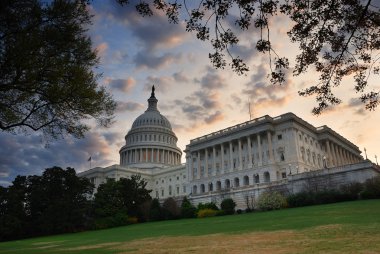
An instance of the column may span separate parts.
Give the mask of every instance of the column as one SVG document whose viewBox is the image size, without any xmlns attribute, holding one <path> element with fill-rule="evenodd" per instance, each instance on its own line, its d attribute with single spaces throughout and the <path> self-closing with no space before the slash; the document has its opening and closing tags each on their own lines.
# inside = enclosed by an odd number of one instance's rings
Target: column
<svg viewBox="0 0 380 254">
<path fill-rule="evenodd" d="M 252 152 L 251 141 L 250 136 L 247 136 L 248 153 L 249 158 L 247 159 L 249 160 L 248 165 L 249 168 L 253 167 L 252 162 Z"/>
<path fill-rule="evenodd" d="M 267 131 L 268 146 L 269 152 L 269 159 L 271 163 L 274 163 L 275 162 L 274 159 L 273 149 L 272 144 L 272 140 L 270 131 Z"/>
<path fill-rule="evenodd" d="M 329 142 L 330 141 L 326 140 L 327 156 L 328 156 L 327 160 L 326 164 L 327 162 L 327 165 L 331 167 L 332 166 L 333 166 L 332 160 L 332 158 L 333 160 L 332 155 Z"/>
<path fill-rule="evenodd" d="M 331 145 L 332 146 L 332 150 L 335 163 L 335 166 L 339 166 L 339 161 L 337 156 L 336 147 L 336 146 L 333 142 Z"/>
<path fill-rule="evenodd" d="M 224 148 L 223 143 L 219 144 L 221 145 L 221 172 L 223 175 L 225 171 L 224 166 Z"/>
<path fill-rule="evenodd" d="M 260 133 L 258 133 L 257 136 L 258 147 L 258 151 L 259 157 L 258 166 L 262 166 L 262 153 L 261 142 Z"/>
<path fill-rule="evenodd" d="M 216 165 L 216 149 L 214 144 L 213 149 L 213 175 L 216 175 L 216 170 L 217 172 Z"/>
<path fill-rule="evenodd" d="M 200 171 L 201 167 L 200 162 L 200 152 L 198 149 L 198 152 L 197 165 L 198 163 L 197 168 L 198 166 L 197 171 L 197 179 L 200 179 Z"/>
<path fill-rule="evenodd" d="M 188 180 L 191 181 L 194 179 L 194 171 L 193 167 L 194 169 L 193 160 L 193 155 L 190 151 L 190 155 L 188 156 L 189 160 L 188 164 L 186 160 L 186 165 L 189 165 L 190 167 L 189 174 L 188 174 L 190 179 Z"/>
<path fill-rule="evenodd" d="M 156 149 L 156 159 L 157 163 L 160 163 L 159 156 L 159 149 Z"/>
<path fill-rule="evenodd" d="M 242 156 L 242 151 L 241 147 L 242 145 L 240 137 L 238 140 L 238 145 L 239 161 L 239 170 L 242 170 L 243 169 Z"/>
<path fill-rule="evenodd" d="M 232 141 L 229 142 L 230 150 L 230 168 L 229 172 L 232 171 L 233 171 L 233 148 Z"/>
<path fill-rule="evenodd" d="M 344 159 L 343 155 L 342 148 L 341 146 L 338 146 L 339 156 L 340 157 L 341 165 L 342 165 L 346 164 L 344 163 Z"/>
<path fill-rule="evenodd" d="M 205 160 L 204 167 L 205 171 L 204 171 L 207 178 L 209 174 L 208 170 L 209 172 L 208 165 L 208 150 L 206 147 L 205 152 L 205 158 L 204 162 Z"/>
<path fill-rule="evenodd" d="M 336 161 L 336 165 L 339 166 L 340 166 L 340 161 L 337 149 L 337 145 L 335 144 L 333 144 L 333 150 L 335 157 Z"/>
<path fill-rule="evenodd" d="M 151 148 L 151 161 L 153 164 L 154 160 L 154 150 L 155 149 Z"/>
<path fill-rule="evenodd" d="M 143 151 L 141 147 L 140 150 L 140 157 L 139 162 L 142 162 L 143 160 Z"/>
</svg>

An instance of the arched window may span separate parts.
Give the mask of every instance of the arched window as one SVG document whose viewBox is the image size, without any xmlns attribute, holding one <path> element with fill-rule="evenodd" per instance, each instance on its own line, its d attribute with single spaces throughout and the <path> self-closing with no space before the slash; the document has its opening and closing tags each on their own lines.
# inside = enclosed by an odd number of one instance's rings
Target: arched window
<svg viewBox="0 0 380 254">
<path fill-rule="evenodd" d="M 209 183 L 209 184 L 208 188 L 209 186 L 208 191 L 212 192 L 213 190 L 214 192 L 213 187 L 213 183 Z"/>
<path fill-rule="evenodd" d="M 220 191 L 221 189 L 221 183 L 222 182 L 218 181 L 216 183 L 216 191 Z"/>
<path fill-rule="evenodd" d="M 270 176 L 269 172 L 264 172 L 264 182 L 268 183 L 269 181 L 270 183 Z"/>
<path fill-rule="evenodd" d="M 246 176 L 244 176 L 243 181 L 244 186 L 245 186 L 249 185 L 249 178 L 246 174 Z"/>
<path fill-rule="evenodd" d="M 231 180 L 227 179 L 225 181 L 225 188 L 228 189 L 232 186 L 230 186 L 230 181 Z"/>
<path fill-rule="evenodd" d="M 240 187 L 240 181 L 238 177 L 237 176 L 234 180 L 234 187 Z"/>
<path fill-rule="evenodd" d="M 203 193 L 205 192 L 205 185 L 203 184 L 201 184 L 200 188 L 200 192 Z"/>
<path fill-rule="evenodd" d="M 197 186 L 195 184 L 193 187 L 193 194 L 197 194 Z"/>
<path fill-rule="evenodd" d="M 259 174 L 255 174 L 254 176 L 254 180 L 256 184 L 260 183 L 260 179 Z"/>
</svg>

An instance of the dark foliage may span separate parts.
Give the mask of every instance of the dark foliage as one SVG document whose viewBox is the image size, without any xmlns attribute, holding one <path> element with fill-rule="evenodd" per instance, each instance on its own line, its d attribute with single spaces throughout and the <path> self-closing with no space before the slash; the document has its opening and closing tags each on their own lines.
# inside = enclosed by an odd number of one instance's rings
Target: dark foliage
<svg viewBox="0 0 380 254">
<path fill-rule="evenodd" d="M 229 215 L 230 214 L 234 214 L 235 212 L 236 203 L 230 198 L 226 198 L 228 199 L 224 199 L 221 203 L 221 210 L 223 210 L 225 214 Z"/>
<path fill-rule="evenodd" d="M 184 197 L 183 201 L 182 199 L 181 210 L 181 214 L 182 218 L 195 218 L 196 216 L 196 210 L 197 210 L 190 202 L 187 198 L 188 197 Z"/>
<path fill-rule="evenodd" d="M 126 225 L 128 216 L 133 217 L 137 217 L 139 221 L 144 221 L 144 214 L 141 209 L 143 204 L 151 198 L 149 194 L 152 191 L 146 189 L 147 182 L 142 179 L 140 175 L 132 175 L 131 178 L 121 178 L 118 182 L 113 179 L 107 179 L 106 183 L 100 185 L 95 196 L 94 204 L 95 212 L 96 227 L 102 228 L 115 226 Z M 111 218 L 117 215 L 118 219 Z M 109 225 L 105 224 L 110 221 Z M 122 224 L 114 224 L 116 223 L 124 223 Z"/>
<path fill-rule="evenodd" d="M 3 0 L 0 5 L 0 129 L 14 133 L 33 131 L 40 131 L 48 139 L 71 135 L 78 138 L 82 137 L 89 127 L 83 120 L 91 118 L 96 119 L 101 126 L 109 126 L 111 122 L 116 105 L 111 96 L 105 89 L 97 84 L 98 75 L 93 72 L 98 62 L 96 53 L 92 48 L 91 42 L 86 30 L 90 23 L 91 16 L 88 11 L 87 1 L 81 0 L 60 0 L 50 1 L 28 0 Z"/>
<path fill-rule="evenodd" d="M 176 201 L 172 198 L 170 197 L 166 199 L 165 200 L 162 206 L 164 217 L 166 220 L 179 219 L 181 215 L 181 210 L 178 206 Z"/>
<path fill-rule="evenodd" d="M 10 187 L 6 188 L 1 188 L 0 197 L 0 210 L 1 214 L 0 219 L 0 240 L 7 240 L 33 236 L 81 231 L 91 226 L 91 222 L 90 216 L 91 212 L 91 204 L 89 198 L 93 190 L 93 185 L 86 179 L 77 177 L 74 169 L 70 168 L 64 170 L 58 167 L 54 167 L 45 170 L 42 176 L 18 176 Z"/>
<path fill-rule="evenodd" d="M 380 177 L 374 177 L 376 178 L 369 179 L 364 183 L 364 187 L 362 192 L 360 194 L 361 198 L 365 199 L 369 199 L 380 198 Z"/>
<path fill-rule="evenodd" d="M 197 211 L 205 209 L 219 210 L 218 206 L 214 203 L 212 202 L 208 202 L 210 203 L 199 203 L 197 207 Z"/>
<path fill-rule="evenodd" d="M 320 74 L 319 81 L 298 93 L 303 96 L 315 96 L 318 104 L 313 110 L 313 114 L 319 114 L 328 107 L 338 104 L 342 101 L 333 92 L 333 88 L 339 86 L 344 77 L 353 77 L 355 91 L 360 94 L 360 98 L 367 109 L 374 110 L 380 102 L 379 91 L 368 88 L 368 76 L 380 74 L 380 59 L 379 55 L 380 45 L 380 19 L 379 8 L 373 0 L 360 1 L 332 0 L 302 1 L 296 0 L 279 1 L 275 0 L 253 0 L 249 1 L 233 0 L 181 1 L 156 0 L 152 1 L 140 1 L 136 8 L 141 15 L 150 16 L 154 14 L 153 9 L 161 11 L 167 15 L 169 22 L 179 24 L 181 16 L 185 15 L 186 31 L 195 33 L 198 40 L 209 41 L 214 51 L 208 55 L 215 68 L 225 68 L 227 64 L 227 59 L 232 70 L 239 74 L 245 74 L 249 69 L 245 62 L 238 56 L 232 55 L 230 49 L 239 43 L 239 35 L 246 31 L 251 34 L 253 30 L 258 30 L 258 36 L 252 36 L 251 40 L 256 46 L 257 51 L 268 55 L 270 71 L 269 77 L 272 84 L 284 84 L 290 61 L 286 58 L 278 55 L 271 42 L 271 18 L 276 15 L 286 15 L 291 21 L 292 26 L 288 32 L 291 42 L 298 44 L 300 52 L 296 57 L 293 75 L 297 76 L 312 68 Z M 128 4 L 130 0 L 116 0 L 123 5 Z"/>
<path fill-rule="evenodd" d="M 162 220 L 164 219 L 164 215 L 158 199 L 157 200 L 156 198 L 152 200 L 150 210 L 150 215 L 149 220 L 152 221 L 157 221 Z"/>
</svg>

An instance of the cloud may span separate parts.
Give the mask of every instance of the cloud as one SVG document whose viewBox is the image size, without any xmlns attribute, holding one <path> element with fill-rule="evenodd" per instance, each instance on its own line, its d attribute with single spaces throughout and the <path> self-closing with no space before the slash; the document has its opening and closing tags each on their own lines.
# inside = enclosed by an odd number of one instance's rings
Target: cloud
<svg viewBox="0 0 380 254">
<path fill-rule="evenodd" d="M 121 112 L 130 111 L 128 112 L 138 111 L 142 109 L 144 109 L 144 105 L 140 103 L 134 102 L 126 102 L 118 101 L 117 104 L 117 112 Z"/>
<path fill-rule="evenodd" d="M 136 68 L 141 69 L 147 68 L 148 69 L 160 69 L 164 67 L 168 66 L 174 63 L 178 63 L 181 62 L 182 58 L 182 54 L 165 53 L 159 56 L 145 52 L 140 52 L 135 55 L 133 60 L 135 65 L 136 65 Z"/>
<path fill-rule="evenodd" d="M 178 82 L 182 83 L 186 83 L 190 81 L 188 77 L 181 71 L 182 72 L 177 72 L 172 75 L 175 81 Z"/>
<path fill-rule="evenodd" d="M 110 133 L 106 139 L 101 133 L 95 131 L 86 133 L 85 138 L 81 139 L 76 139 L 68 137 L 64 140 L 55 140 L 50 142 L 47 147 L 42 141 L 40 137 L 35 134 L 27 136 L 21 135 L 14 135 L 7 133 L 0 133 L 0 143 L 3 144 L 0 148 L 0 182 L 10 182 L 18 175 L 28 175 L 41 174 L 43 170 L 50 167 L 57 166 L 64 168 L 69 167 L 74 167 L 77 171 L 89 167 L 87 160 L 91 155 L 93 160 L 92 166 L 106 166 L 112 163 L 111 157 L 112 153 L 110 138 Z"/>
<path fill-rule="evenodd" d="M 108 44 L 105 42 L 100 43 L 99 45 L 97 45 L 95 49 L 97 53 L 97 56 L 102 58 L 105 57 L 106 52 L 108 48 Z"/>
<path fill-rule="evenodd" d="M 210 68 L 207 68 L 207 72 L 201 79 L 200 81 L 196 80 L 196 82 L 198 82 L 201 84 L 202 88 L 211 90 L 216 89 L 227 87 L 227 83 L 225 78 L 219 73 L 214 69 Z"/>
<path fill-rule="evenodd" d="M 147 80 L 144 86 L 144 91 L 147 91 L 150 92 L 153 84 L 156 88 L 161 93 L 165 93 L 169 92 L 172 87 L 175 83 L 175 78 L 171 76 L 163 76 L 159 77 L 155 76 L 149 76 L 148 75 Z"/>
<path fill-rule="evenodd" d="M 224 119 L 224 116 L 222 112 L 220 111 L 216 111 L 215 113 L 205 118 L 205 122 L 208 124 L 211 124 L 215 123 Z"/>
<path fill-rule="evenodd" d="M 124 93 L 128 93 L 132 90 L 136 83 L 136 81 L 132 78 L 130 77 L 126 79 L 114 79 L 106 78 L 105 83 L 109 85 L 111 88 L 112 89 L 124 92 Z"/>
</svg>

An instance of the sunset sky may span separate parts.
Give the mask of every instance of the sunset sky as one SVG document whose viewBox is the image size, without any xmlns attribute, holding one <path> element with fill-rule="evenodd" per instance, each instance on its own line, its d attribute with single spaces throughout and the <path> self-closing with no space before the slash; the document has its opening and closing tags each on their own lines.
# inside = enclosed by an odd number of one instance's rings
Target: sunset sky
<svg viewBox="0 0 380 254">
<path fill-rule="evenodd" d="M 89 32 L 100 59 L 100 66 L 94 71 L 103 74 L 98 83 L 107 87 L 118 103 L 115 122 L 110 129 L 99 128 L 90 122 L 93 127 L 86 135 L 84 139 L 77 140 L 69 137 L 64 140 L 52 141 L 48 144 L 37 134 L 15 135 L 0 132 L 0 185 L 7 185 L 18 175 L 40 174 L 46 168 L 54 166 L 73 167 L 79 172 L 89 169 L 88 157 L 92 157 L 91 167 L 119 164 L 119 150 L 125 143 L 124 138 L 136 117 L 146 110 L 151 87 L 154 83 L 160 112 L 168 118 L 178 138 L 178 145 L 183 151 L 191 139 L 249 120 L 249 100 L 253 118 L 265 115 L 276 116 L 290 111 L 317 127 L 323 125 L 328 126 L 358 146 L 364 156 L 364 148 L 367 149 L 368 158 L 375 162 L 375 155 L 380 156 L 380 108 L 373 112 L 366 111 L 354 90 L 352 78 L 345 79 L 341 86 L 333 91 L 344 101 L 340 106 L 330 109 L 320 116 L 312 115 L 311 110 L 316 103 L 313 97 L 300 97 L 296 91 L 316 83 L 318 76 L 312 69 L 302 76 L 293 77 L 290 69 L 286 82 L 282 87 L 269 85 L 267 78 L 269 67 L 268 56 L 255 52 L 254 43 L 259 33 L 251 31 L 241 33 L 239 45 L 232 48 L 231 52 L 247 61 L 250 71 L 246 76 L 238 76 L 227 67 L 223 70 L 215 70 L 208 60 L 208 53 L 212 51 L 209 43 L 196 40 L 195 34 L 187 33 L 183 22 L 177 25 L 169 24 L 165 15 L 157 14 L 149 18 L 141 18 L 132 6 L 122 8 L 115 0 L 103 1 L 95 0 L 89 8 L 94 17 Z M 297 51 L 297 45 L 291 44 L 286 34 L 292 24 L 284 17 L 278 16 L 271 19 L 271 38 L 275 48 L 280 55 L 289 57 L 292 67 Z M 380 89 L 380 77 L 370 77 L 368 91 Z"/>
</svg>

